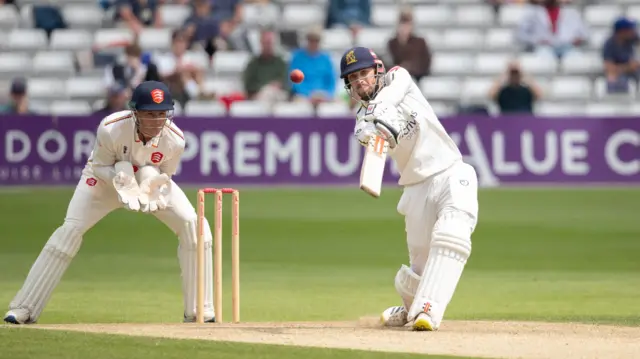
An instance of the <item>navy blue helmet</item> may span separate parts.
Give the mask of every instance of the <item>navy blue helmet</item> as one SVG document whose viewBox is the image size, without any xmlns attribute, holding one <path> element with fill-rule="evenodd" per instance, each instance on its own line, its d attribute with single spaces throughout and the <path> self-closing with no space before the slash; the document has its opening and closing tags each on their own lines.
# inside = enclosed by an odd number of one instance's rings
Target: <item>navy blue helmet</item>
<svg viewBox="0 0 640 359">
<path fill-rule="evenodd" d="M 129 105 L 132 110 L 143 111 L 169 111 L 174 110 L 174 104 L 169 89 L 166 84 L 156 81 L 145 81 L 138 85 L 133 92 Z"/>
<path fill-rule="evenodd" d="M 345 52 L 341 58 L 340 67 L 341 72 L 340 77 L 346 81 L 347 76 L 351 73 L 359 71 L 366 68 L 376 68 L 378 71 L 378 75 L 384 73 L 384 66 L 382 62 L 378 57 L 371 49 L 363 47 L 353 47 Z"/>
<path fill-rule="evenodd" d="M 348 78 L 349 74 L 357 72 L 368 68 L 372 68 L 376 71 L 374 73 L 375 79 L 375 89 L 371 93 L 359 95 L 359 99 L 368 101 L 375 97 L 376 94 L 381 90 L 384 85 L 385 68 L 383 63 L 371 49 L 363 47 L 353 47 L 345 52 L 341 58 L 340 67 L 340 78 L 344 80 L 345 87 L 352 97 L 356 98 L 352 92 L 351 84 Z"/>
<path fill-rule="evenodd" d="M 162 134 L 162 130 L 168 124 L 172 123 L 173 119 L 174 103 L 168 87 L 164 83 L 156 81 L 146 81 L 139 84 L 134 90 L 130 101 L 129 106 L 134 116 L 137 130 L 141 134 L 147 139 L 152 138 Z"/>
</svg>

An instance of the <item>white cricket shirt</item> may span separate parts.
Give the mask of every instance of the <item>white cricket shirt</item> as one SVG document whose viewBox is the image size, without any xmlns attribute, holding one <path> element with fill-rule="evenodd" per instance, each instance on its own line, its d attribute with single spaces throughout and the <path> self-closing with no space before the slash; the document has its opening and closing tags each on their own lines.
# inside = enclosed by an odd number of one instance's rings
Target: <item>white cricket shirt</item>
<svg viewBox="0 0 640 359">
<path fill-rule="evenodd" d="M 93 150 L 83 171 L 83 175 L 90 177 L 94 176 L 110 183 L 115 175 L 114 166 L 116 162 L 123 161 L 131 162 L 135 171 L 142 166 L 157 166 L 160 172 L 171 176 L 176 173 L 185 145 L 184 133 L 173 123 L 167 122 L 160 135 L 145 144 L 140 139 L 136 130 L 134 117 L 131 111 L 127 110 L 114 113 L 106 117 L 101 121 L 97 130 L 96 139 Z"/>
<path fill-rule="evenodd" d="M 373 102 L 386 102 L 397 106 L 403 115 L 398 123 L 399 143 L 393 150 L 389 149 L 389 155 L 396 163 L 400 176 L 398 184 L 404 186 L 415 184 L 423 181 L 427 178 L 445 170 L 462 160 L 462 154 L 444 128 L 427 100 L 406 69 L 396 66 L 388 71 L 385 77 L 386 85 L 376 96 Z M 365 116 L 366 107 L 361 107 L 357 113 L 357 121 Z"/>
</svg>

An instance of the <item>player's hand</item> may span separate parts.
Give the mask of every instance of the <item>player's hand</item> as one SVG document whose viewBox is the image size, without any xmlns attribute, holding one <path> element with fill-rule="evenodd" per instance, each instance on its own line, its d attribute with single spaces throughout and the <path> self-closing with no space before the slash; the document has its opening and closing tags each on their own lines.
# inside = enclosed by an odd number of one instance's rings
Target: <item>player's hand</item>
<svg viewBox="0 0 640 359">
<path fill-rule="evenodd" d="M 155 212 L 159 210 L 163 210 L 167 207 L 170 193 L 171 180 L 167 174 L 159 174 L 159 175 L 148 178 L 140 183 L 140 191 L 139 200 L 141 204 L 142 212 L 149 213 Z"/>
<path fill-rule="evenodd" d="M 373 100 L 369 102 L 369 103 L 365 113 L 364 120 L 370 122 L 372 122 L 377 119 L 382 119 L 394 117 L 399 117 L 400 113 L 399 109 L 391 103 Z"/>
<path fill-rule="evenodd" d="M 371 137 L 376 135 L 376 128 L 374 124 L 370 122 L 364 120 L 360 120 L 356 125 L 354 136 L 356 137 L 360 144 L 366 147 L 369 144 Z"/>
<path fill-rule="evenodd" d="M 364 120 L 373 124 L 378 134 L 388 142 L 391 149 L 395 148 L 398 142 L 399 132 L 399 124 L 403 116 L 399 109 L 392 104 L 384 102 L 379 102 L 371 101 L 365 113 Z"/>
<path fill-rule="evenodd" d="M 113 185 L 117 192 L 119 197 L 119 201 L 123 204 L 126 209 L 133 211 L 140 211 L 140 204 L 138 198 L 140 191 L 140 189 L 136 181 L 135 177 L 128 175 L 123 172 L 119 172 L 113 179 Z"/>
</svg>

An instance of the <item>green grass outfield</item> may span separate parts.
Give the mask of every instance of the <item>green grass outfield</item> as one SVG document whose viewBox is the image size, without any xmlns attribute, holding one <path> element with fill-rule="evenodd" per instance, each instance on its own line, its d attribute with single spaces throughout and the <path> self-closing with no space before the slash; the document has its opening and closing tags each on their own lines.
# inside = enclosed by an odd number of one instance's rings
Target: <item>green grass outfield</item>
<svg viewBox="0 0 640 359">
<path fill-rule="evenodd" d="M 636 299 L 640 297 L 640 223 L 638 212 L 640 189 L 526 190 L 481 190 L 479 224 L 473 238 L 473 253 L 445 318 L 449 319 L 485 319 L 573 321 L 640 325 Z M 387 189 L 378 201 L 355 189 L 249 189 L 241 191 L 241 321 L 317 321 L 350 320 L 378 314 L 386 307 L 400 303 L 392 283 L 397 270 L 407 260 L 403 218 L 395 210 L 401 191 Z M 39 320 L 39 324 L 56 323 L 179 322 L 183 319 L 176 236 L 153 217 L 121 210 L 112 213 L 85 235 L 84 244 Z M 181 358 L 219 357 L 250 358 L 383 358 L 389 354 L 277 347 L 222 343 L 174 341 L 25 330 L 0 330 L 0 342 L 10 342 L 14 348 L 23 348 L 36 337 L 41 344 L 12 354 L 12 358 L 71 358 L 92 357 L 96 359 L 115 358 L 130 350 L 128 357 Z M 0 225 L 2 229 L 0 251 L 0 304 L 6 308 L 50 234 L 62 221 L 72 189 L 41 189 L 0 192 Z M 230 320 L 230 218 L 227 211 L 224 224 L 225 244 L 225 319 Z M 187 189 L 189 197 L 195 202 L 195 189 Z"/>
</svg>

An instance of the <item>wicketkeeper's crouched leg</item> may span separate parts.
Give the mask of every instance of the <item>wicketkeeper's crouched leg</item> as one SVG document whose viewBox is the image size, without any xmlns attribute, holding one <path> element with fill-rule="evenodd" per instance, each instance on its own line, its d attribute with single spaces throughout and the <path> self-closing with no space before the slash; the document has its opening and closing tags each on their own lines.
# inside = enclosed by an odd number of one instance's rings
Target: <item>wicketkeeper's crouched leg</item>
<svg viewBox="0 0 640 359">
<path fill-rule="evenodd" d="M 5 320 L 18 324 L 31 323 L 37 321 L 56 287 L 73 259 L 79 250 L 83 240 L 83 234 L 110 212 L 119 206 L 117 199 L 111 198 L 101 185 L 91 181 L 87 183 L 87 179 L 83 177 L 74 194 L 68 206 L 67 213 L 63 224 L 54 231 L 31 268 L 22 287 L 10 303 L 8 312 L 5 316 Z"/>
<path fill-rule="evenodd" d="M 179 241 L 177 253 L 181 272 L 184 307 L 184 318 L 186 322 L 195 321 L 196 309 L 197 277 L 197 216 L 194 208 L 184 193 L 173 181 L 172 183 L 171 196 L 167 209 L 153 213 L 155 216 L 177 234 Z M 204 229 L 205 269 L 205 284 L 204 313 L 205 321 L 213 321 L 215 317 L 213 302 L 213 279 L 212 234 L 209 224 L 205 218 Z"/>
</svg>

